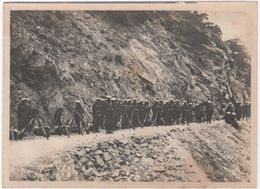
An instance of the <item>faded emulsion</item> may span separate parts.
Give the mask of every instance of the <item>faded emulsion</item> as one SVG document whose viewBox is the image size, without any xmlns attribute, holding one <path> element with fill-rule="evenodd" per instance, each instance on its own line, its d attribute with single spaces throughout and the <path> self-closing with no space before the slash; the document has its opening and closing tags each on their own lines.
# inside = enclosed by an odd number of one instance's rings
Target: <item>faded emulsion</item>
<svg viewBox="0 0 260 189">
<path fill-rule="evenodd" d="M 250 160 L 251 74 L 250 55 L 240 38 L 223 39 L 221 27 L 210 21 L 206 12 L 190 11 L 11 11 L 10 58 L 10 152 L 10 181 L 119 181 L 150 182 L 155 181 L 184 182 L 250 182 Z"/>
</svg>

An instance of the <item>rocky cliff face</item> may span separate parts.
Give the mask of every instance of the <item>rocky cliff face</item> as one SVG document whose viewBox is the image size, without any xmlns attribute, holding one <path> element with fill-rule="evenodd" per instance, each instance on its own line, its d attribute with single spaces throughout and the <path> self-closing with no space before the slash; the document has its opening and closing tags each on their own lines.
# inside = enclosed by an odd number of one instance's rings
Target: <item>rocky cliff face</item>
<svg viewBox="0 0 260 189">
<path fill-rule="evenodd" d="M 15 112 L 19 99 L 23 97 L 30 97 L 33 101 L 35 106 L 40 109 L 47 125 L 50 120 L 50 116 L 58 106 L 64 106 L 67 110 L 68 120 L 74 100 L 80 99 L 86 107 L 89 116 L 92 104 L 96 97 L 108 94 L 122 98 L 130 97 L 149 100 L 160 99 L 177 99 L 182 100 L 190 96 L 193 101 L 211 99 L 216 103 L 223 102 L 223 97 L 227 93 L 237 100 L 245 100 L 249 98 L 249 85 L 248 81 L 250 66 L 243 60 L 239 64 L 235 61 L 230 44 L 226 44 L 222 41 L 219 27 L 207 21 L 207 15 L 196 12 L 180 11 L 171 12 L 165 11 L 126 12 L 118 11 L 97 11 L 93 12 L 87 11 L 11 11 L 11 125 L 16 125 Z M 240 69 L 242 65 L 244 69 Z"/>
</svg>

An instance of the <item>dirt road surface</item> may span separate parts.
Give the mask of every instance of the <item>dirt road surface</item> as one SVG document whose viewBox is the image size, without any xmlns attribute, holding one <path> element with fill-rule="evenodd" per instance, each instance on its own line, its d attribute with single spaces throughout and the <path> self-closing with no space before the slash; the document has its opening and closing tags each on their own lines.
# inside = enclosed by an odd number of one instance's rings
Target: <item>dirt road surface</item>
<svg viewBox="0 0 260 189">
<path fill-rule="evenodd" d="M 53 136 L 48 140 L 41 138 L 29 139 L 21 141 L 12 141 L 10 144 L 10 180 L 62 180 L 115 181 L 193 181 L 197 182 L 206 181 L 249 181 L 250 169 L 250 122 L 240 122 L 242 130 L 238 131 L 223 121 L 218 121 L 211 124 L 202 123 L 200 124 L 194 123 L 189 126 L 185 125 L 150 127 L 116 131 L 112 134 L 106 135 L 105 133 L 78 135 L 73 135 L 69 138 L 66 136 Z"/>
</svg>

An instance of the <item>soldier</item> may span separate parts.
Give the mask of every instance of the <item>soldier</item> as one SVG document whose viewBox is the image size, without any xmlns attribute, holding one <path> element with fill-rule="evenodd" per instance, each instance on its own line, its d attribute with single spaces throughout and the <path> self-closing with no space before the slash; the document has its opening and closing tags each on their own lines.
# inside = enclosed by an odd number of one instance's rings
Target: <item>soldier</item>
<svg viewBox="0 0 260 189">
<path fill-rule="evenodd" d="M 174 110 L 174 116 L 175 120 L 174 118 L 174 123 L 178 125 L 180 122 L 181 110 L 181 106 L 179 100 L 177 100 L 175 101 Z"/>
<path fill-rule="evenodd" d="M 123 103 L 123 107 L 122 120 L 122 128 L 120 129 L 125 129 L 131 127 L 128 125 L 130 125 L 129 110 L 130 101 L 128 99 L 124 99 L 122 105 Z"/>
<path fill-rule="evenodd" d="M 86 127 L 85 123 L 83 119 L 84 119 L 84 110 L 79 100 L 76 100 L 75 102 L 76 108 L 75 106 L 74 115 L 73 113 L 74 120 L 78 128 L 78 132 L 79 134 L 83 134 L 83 129 L 84 127 L 87 133 L 88 135 L 89 133 L 89 132 L 87 128 Z"/>
<path fill-rule="evenodd" d="M 188 117 L 189 123 L 193 122 L 193 103 L 191 102 L 189 102 L 188 107 Z"/>
<path fill-rule="evenodd" d="M 242 106 L 240 102 L 236 103 L 235 104 L 235 108 L 236 118 L 239 122 L 242 116 Z"/>
<path fill-rule="evenodd" d="M 158 112 L 157 121 L 158 125 L 166 125 L 166 121 L 164 120 L 164 116 L 163 115 L 165 111 L 165 105 L 164 101 L 160 100 L 159 103 L 158 108 Z"/>
<path fill-rule="evenodd" d="M 30 120 L 29 121 L 30 113 L 32 108 L 30 104 L 30 100 L 27 98 L 22 98 L 18 105 L 17 110 L 17 127 L 18 131 L 20 131 L 28 125 Z"/>
<path fill-rule="evenodd" d="M 235 128 L 239 130 L 240 130 L 240 127 L 236 120 L 236 114 L 237 113 L 233 112 L 228 111 L 228 113 L 227 111 L 224 117 L 226 123 L 230 124 Z"/>
<path fill-rule="evenodd" d="M 114 101 L 113 102 L 114 107 L 113 105 L 114 110 L 113 115 L 114 122 L 113 126 L 114 126 L 113 128 L 114 130 L 121 129 L 122 125 L 122 112 L 124 108 L 123 104 L 121 100 L 117 98 L 116 97 Z"/>
<path fill-rule="evenodd" d="M 113 122 L 112 117 L 112 103 L 111 99 L 112 97 L 108 95 L 106 97 L 104 110 L 105 120 L 105 124 L 106 134 L 112 134 L 112 130 L 111 127 Z"/>
<path fill-rule="evenodd" d="M 134 131 L 136 127 L 140 126 L 139 114 L 138 110 L 139 112 L 139 104 L 140 102 L 135 99 L 133 101 L 133 110 L 132 121 L 134 129 Z"/>
<path fill-rule="evenodd" d="M 129 108 L 128 112 L 127 116 L 128 115 L 130 127 L 134 129 L 132 130 L 135 130 L 134 119 L 133 121 L 134 115 L 134 111 L 136 100 L 129 100 L 129 104 L 128 108 Z"/>
<path fill-rule="evenodd" d="M 249 102 L 247 101 L 246 101 L 243 107 L 243 113 L 244 111 L 243 115 L 244 113 L 244 117 L 247 121 L 250 116 L 251 112 L 250 113 L 251 106 Z"/>
<path fill-rule="evenodd" d="M 164 105 L 164 109 L 163 116 L 165 121 L 167 125 L 171 125 L 172 123 L 172 105 L 173 101 L 171 100 L 167 101 L 166 102 Z"/>
<path fill-rule="evenodd" d="M 55 126 L 59 127 L 57 129 L 57 131 L 59 135 L 60 137 L 62 133 L 62 127 L 63 113 L 64 111 L 62 107 L 61 107 L 57 109 L 54 114 L 53 122 L 54 126 Z"/>
<path fill-rule="evenodd" d="M 210 101 L 212 100 L 208 100 L 208 102 L 206 104 L 206 119 L 207 123 L 211 123 L 212 116 L 214 111 L 212 102 Z"/>
<path fill-rule="evenodd" d="M 199 108 L 199 103 L 196 103 L 194 106 L 194 114 L 196 122 L 199 123 L 201 122 L 200 115 L 200 108 L 199 110 L 200 106 Z"/>
<path fill-rule="evenodd" d="M 104 106 L 104 101 L 101 100 L 103 99 L 97 98 L 95 102 L 92 107 L 92 111 L 93 123 L 93 131 L 95 132 L 99 132 L 99 129 L 102 128 L 104 115 L 102 114 L 102 110 Z"/>
<path fill-rule="evenodd" d="M 189 117 L 189 113 L 187 101 L 183 101 L 181 111 L 182 109 L 182 123 L 183 125 L 186 121 L 187 125 L 189 125 L 189 119 L 188 115 Z"/>
</svg>

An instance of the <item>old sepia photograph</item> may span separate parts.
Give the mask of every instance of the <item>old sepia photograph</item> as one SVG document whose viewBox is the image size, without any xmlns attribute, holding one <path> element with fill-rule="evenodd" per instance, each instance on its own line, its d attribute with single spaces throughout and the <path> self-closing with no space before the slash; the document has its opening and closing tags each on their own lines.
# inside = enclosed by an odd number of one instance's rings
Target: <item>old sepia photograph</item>
<svg viewBox="0 0 260 189">
<path fill-rule="evenodd" d="M 218 186 L 255 186 L 256 180 L 256 87 L 256 27 L 256 2 L 218 2 L 196 3 L 190 4 L 178 2 L 161 4 L 123 4 L 117 3 L 113 9 L 110 3 L 101 4 L 81 3 L 77 4 L 69 3 L 60 4 L 36 3 L 21 4 L 5 3 L 5 25 L 4 94 L 4 104 L 6 108 L 4 130 L 4 186 L 30 187 L 35 186 L 51 187 L 53 183 L 59 183 L 61 187 L 76 186 L 82 187 L 111 186 L 173 187 L 193 183 L 187 186 Z"/>
</svg>

